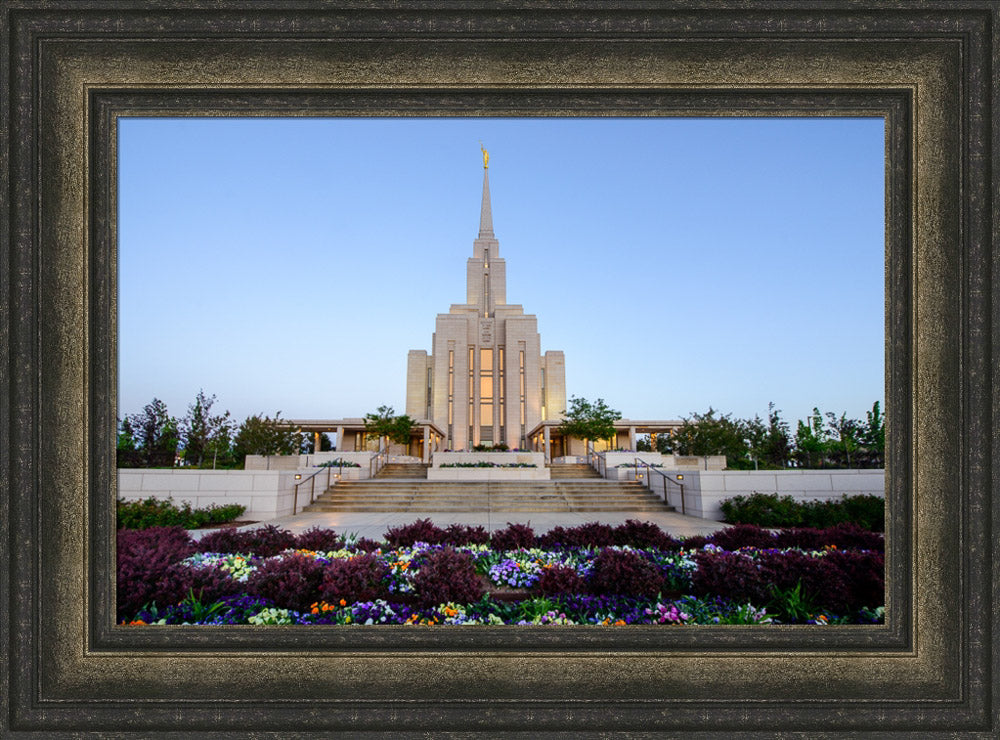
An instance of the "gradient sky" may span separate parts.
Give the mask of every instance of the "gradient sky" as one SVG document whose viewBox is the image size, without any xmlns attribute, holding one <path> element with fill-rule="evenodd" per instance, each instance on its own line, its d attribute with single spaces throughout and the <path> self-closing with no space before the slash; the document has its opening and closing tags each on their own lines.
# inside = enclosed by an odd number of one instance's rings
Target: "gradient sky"
<svg viewBox="0 0 1000 740">
<path fill-rule="evenodd" d="M 633 119 L 231 119 L 120 119 L 119 415 L 136 413 L 155 396 L 180 418 L 200 388 L 219 397 L 216 410 L 229 409 L 237 421 L 258 412 L 290 418 L 360 417 L 384 403 L 404 412 L 407 350 L 430 349 L 435 316 L 465 301 L 466 262 L 477 234 L 483 173 L 480 140 L 488 148 L 494 229 L 507 265 L 507 300 L 536 315 L 543 348 L 565 351 L 567 396 L 601 397 L 628 419 L 678 419 L 711 407 L 738 417 L 765 416 L 772 400 L 793 426 L 815 407 L 860 419 L 884 393 L 884 125 L 876 118 Z"/>
</svg>

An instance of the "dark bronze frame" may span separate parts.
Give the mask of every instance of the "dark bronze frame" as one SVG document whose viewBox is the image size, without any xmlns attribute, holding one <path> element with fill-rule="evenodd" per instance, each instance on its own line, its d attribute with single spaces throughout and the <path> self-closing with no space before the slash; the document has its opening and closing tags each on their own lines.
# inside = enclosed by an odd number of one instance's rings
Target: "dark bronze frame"
<svg viewBox="0 0 1000 740">
<path fill-rule="evenodd" d="M 994 359 L 997 183 L 996 95 L 998 5 L 991 2 L 674 2 L 413 2 L 132 2 L 4 0 L 0 8 L 0 119 L 3 123 L 0 229 L 0 342 L 5 371 L 1 374 L 0 523 L 4 553 L 0 575 L 0 734 L 18 737 L 35 731 L 152 737 L 174 729 L 209 736 L 402 735 L 449 731 L 498 735 L 655 733 L 727 736 L 846 736 L 992 737 L 999 728 L 994 669 L 996 509 Z M 128 115 L 195 115 L 878 115 L 887 125 L 886 357 L 889 430 L 887 624 L 879 627 L 520 628 L 126 628 L 113 625 L 113 548 L 116 268 L 116 119 Z"/>
</svg>

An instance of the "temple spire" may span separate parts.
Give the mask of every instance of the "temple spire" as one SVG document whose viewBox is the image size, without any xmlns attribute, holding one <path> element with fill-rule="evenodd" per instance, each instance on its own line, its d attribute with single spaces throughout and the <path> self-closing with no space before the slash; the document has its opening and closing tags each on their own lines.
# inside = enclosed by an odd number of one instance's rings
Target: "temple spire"
<svg viewBox="0 0 1000 740">
<path fill-rule="evenodd" d="M 487 150 L 481 145 L 482 153 L 483 151 L 484 177 L 479 238 L 494 238 L 489 186 L 488 175 L 488 162 L 489 156 Z"/>
</svg>

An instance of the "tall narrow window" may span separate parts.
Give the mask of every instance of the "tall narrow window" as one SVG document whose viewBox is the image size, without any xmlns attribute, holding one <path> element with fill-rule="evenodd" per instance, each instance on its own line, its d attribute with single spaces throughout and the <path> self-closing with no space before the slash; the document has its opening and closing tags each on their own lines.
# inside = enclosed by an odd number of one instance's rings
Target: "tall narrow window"
<svg viewBox="0 0 1000 740">
<path fill-rule="evenodd" d="M 541 416 L 542 420 L 546 419 L 546 399 L 547 401 L 546 386 L 545 369 L 540 367 L 541 401 Z"/>
<path fill-rule="evenodd" d="M 432 383 L 433 369 L 428 367 L 427 372 L 427 380 L 426 405 L 425 418 L 429 419 L 431 418 L 432 398 Z"/>
<path fill-rule="evenodd" d="M 480 437 L 480 442 L 490 442 L 494 441 L 493 426 L 494 382 L 493 349 L 483 347 L 480 351 Z"/>
<path fill-rule="evenodd" d="M 520 349 L 519 358 L 519 395 L 520 417 L 520 448 L 527 448 L 525 433 L 526 417 L 526 389 L 525 366 L 525 351 Z"/>
<path fill-rule="evenodd" d="M 468 375 L 468 445 L 470 448 L 476 443 L 474 434 L 475 416 L 474 360 L 475 362 L 474 346 L 469 346 Z"/>
<path fill-rule="evenodd" d="M 504 355 L 504 348 L 499 346 L 498 351 L 497 382 L 498 392 L 499 441 L 506 442 L 505 429 L 506 416 L 505 409 L 505 378 Z"/>
<path fill-rule="evenodd" d="M 454 351 L 449 349 L 448 356 L 448 416 L 447 420 L 448 426 L 448 448 L 454 447 L 453 441 L 454 389 Z"/>
</svg>

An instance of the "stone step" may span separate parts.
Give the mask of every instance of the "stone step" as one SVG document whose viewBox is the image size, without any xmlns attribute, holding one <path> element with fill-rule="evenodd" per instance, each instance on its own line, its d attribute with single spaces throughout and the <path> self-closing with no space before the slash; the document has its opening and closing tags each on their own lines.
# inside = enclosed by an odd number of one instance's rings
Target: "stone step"
<svg viewBox="0 0 1000 740">
<path fill-rule="evenodd" d="M 417 481 L 377 480 L 339 482 L 323 493 L 304 510 L 309 511 L 380 512 L 407 511 L 463 512 L 482 511 L 540 512 L 551 511 L 655 511 L 673 510 L 639 483 L 598 480 L 525 481 Z"/>
<path fill-rule="evenodd" d="M 574 478 L 581 479 L 601 478 L 600 474 L 592 467 L 586 464 L 556 464 L 549 467 L 551 479 L 570 479 Z"/>
</svg>

